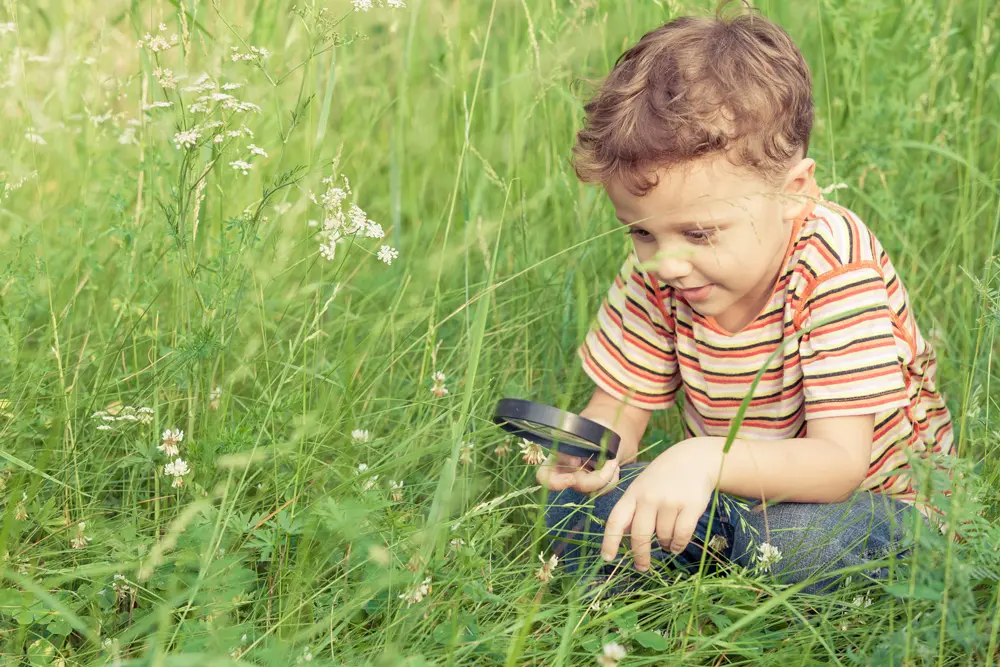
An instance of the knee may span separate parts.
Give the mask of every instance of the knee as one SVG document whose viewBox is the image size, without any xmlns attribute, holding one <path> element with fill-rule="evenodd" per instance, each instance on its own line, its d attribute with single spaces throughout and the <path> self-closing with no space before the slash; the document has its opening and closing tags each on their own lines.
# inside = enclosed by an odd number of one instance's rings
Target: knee
<svg viewBox="0 0 1000 667">
<path fill-rule="evenodd" d="M 551 491 L 547 499 L 544 511 L 546 527 L 551 532 L 557 532 L 561 529 L 566 530 L 572 522 L 574 516 L 578 516 L 585 510 L 583 506 L 586 500 L 586 495 L 572 489 L 565 489 L 560 491 Z"/>
</svg>

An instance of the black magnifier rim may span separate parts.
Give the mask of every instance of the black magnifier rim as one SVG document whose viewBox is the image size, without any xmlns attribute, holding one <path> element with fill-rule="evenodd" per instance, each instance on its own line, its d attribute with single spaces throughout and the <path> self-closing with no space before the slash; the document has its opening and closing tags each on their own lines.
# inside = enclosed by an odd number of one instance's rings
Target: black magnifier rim
<svg viewBox="0 0 1000 667">
<path fill-rule="evenodd" d="M 547 405 L 527 400 L 509 398 L 500 400 L 496 406 L 493 418 L 494 423 L 513 435 L 530 440 L 548 448 L 554 448 L 569 455 L 588 459 L 599 455 L 602 442 L 604 439 L 608 458 L 615 458 L 621 439 L 618 434 L 598 423 L 576 414 Z M 593 444 L 598 451 L 591 450 L 584 447 L 560 440 L 556 441 L 550 438 L 510 423 L 509 418 L 533 423 L 562 431 Z"/>
</svg>

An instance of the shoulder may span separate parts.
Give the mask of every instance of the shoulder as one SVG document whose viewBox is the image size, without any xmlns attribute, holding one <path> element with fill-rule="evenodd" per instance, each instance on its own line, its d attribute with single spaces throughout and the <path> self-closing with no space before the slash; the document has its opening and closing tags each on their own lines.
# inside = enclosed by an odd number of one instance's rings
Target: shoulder
<svg viewBox="0 0 1000 667">
<path fill-rule="evenodd" d="M 866 263 L 879 262 L 884 253 L 875 235 L 855 213 L 846 208 L 831 202 L 821 201 L 817 205 L 809 219 L 805 221 L 800 236 L 801 253 L 800 262 L 807 262 L 814 271 L 819 274 L 849 266 L 862 266 Z"/>
</svg>

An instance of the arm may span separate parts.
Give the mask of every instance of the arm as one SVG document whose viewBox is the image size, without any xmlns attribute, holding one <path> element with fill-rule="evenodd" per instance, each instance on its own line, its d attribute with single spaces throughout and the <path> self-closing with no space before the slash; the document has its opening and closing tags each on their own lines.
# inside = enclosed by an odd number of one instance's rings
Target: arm
<svg viewBox="0 0 1000 667">
<path fill-rule="evenodd" d="M 776 501 L 826 503 L 843 501 L 860 486 L 869 469 L 874 423 L 873 414 L 812 420 L 807 424 L 807 438 L 772 441 L 735 440 L 727 454 L 723 455 L 724 437 L 695 438 L 678 444 L 678 456 L 703 458 L 708 471 L 717 479 L 717 487 L 720 491 L 745 497 Z"/>
<path fill-rule="evenodd" d="M 617 458 L 619 466 L 633 462 L 637 456 L 640 442 L 648 425 L 652 412 L 638 407 L 628 405 L 599 388 L 597 388 L 585 409 L 579 414 L 612 430 L 621 437 Z"/>
</svg>

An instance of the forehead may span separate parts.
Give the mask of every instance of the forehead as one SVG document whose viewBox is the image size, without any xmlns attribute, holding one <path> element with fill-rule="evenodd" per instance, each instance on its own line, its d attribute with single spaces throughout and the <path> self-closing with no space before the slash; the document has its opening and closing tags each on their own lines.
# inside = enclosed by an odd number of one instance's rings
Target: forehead
<svg viewBox="0 0 1000 667">
<path fill-rule="evenodd" d="M 697 160 L 677 167 L 656 170 L 657 184 L 644 195 L 635 195 L 620 181 L 615 179 L 605 184 L 605 188 L 618 216 L 628 221 L 654 217 L 676 219 L 708 219 L 724 217 L 744 208 L 754 199 L 767 194 L 771 189 L 761 177 L 745 168 L 736 167 L 722 156 Z"/>
</svg>

